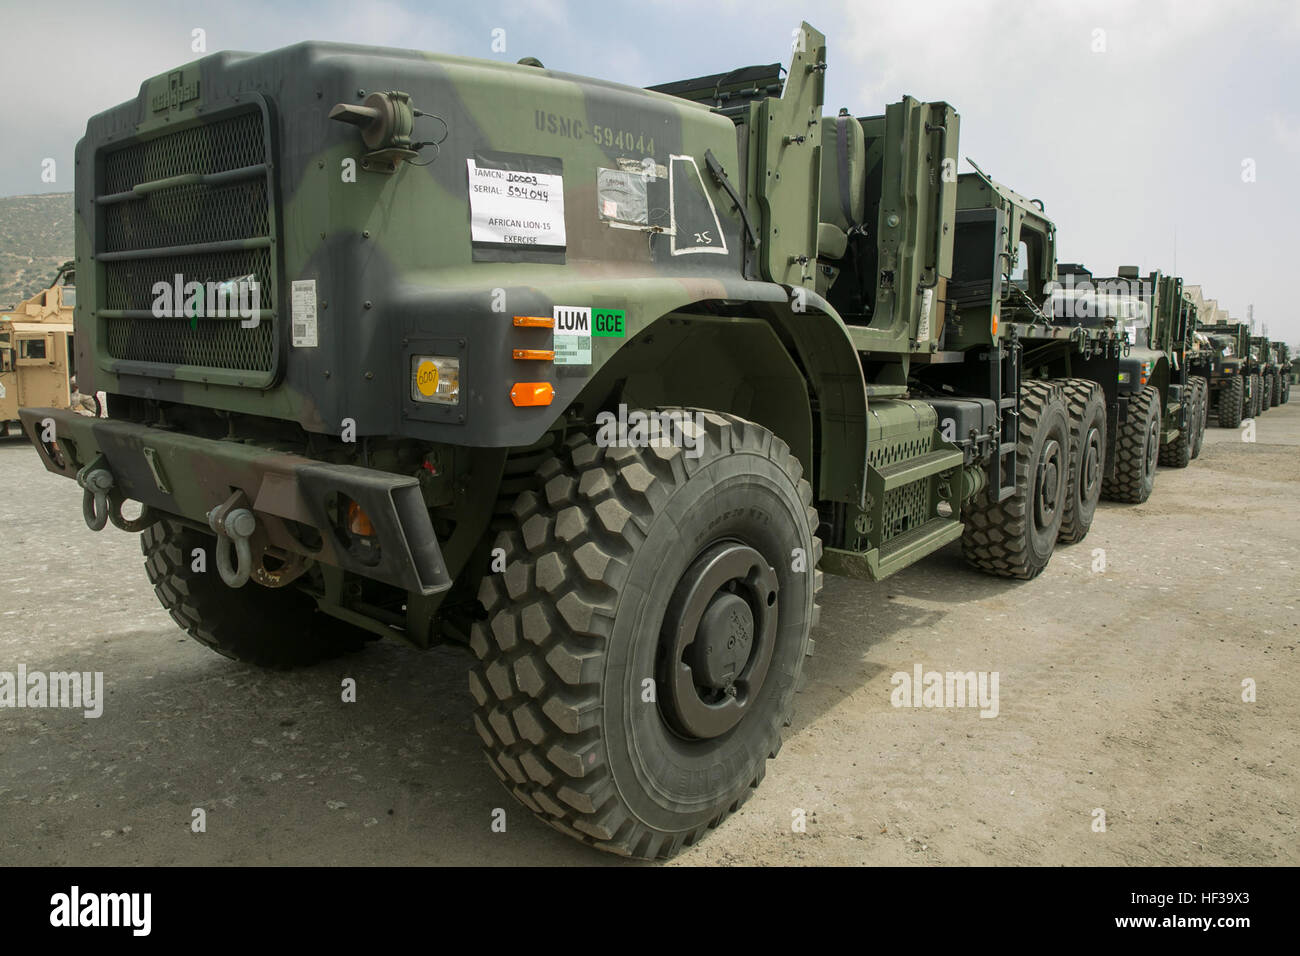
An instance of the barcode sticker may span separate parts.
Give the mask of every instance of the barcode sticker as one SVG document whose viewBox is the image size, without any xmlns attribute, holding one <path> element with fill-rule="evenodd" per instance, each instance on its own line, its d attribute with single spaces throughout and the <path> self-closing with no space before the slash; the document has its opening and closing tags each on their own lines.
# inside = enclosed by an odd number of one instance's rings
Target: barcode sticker
<svg viewBox="0 0 1300 956">
<path fill-rule="evenodd" d="M 293 280 L 291 290 L 292 337 L 292 346 L 313 348 L 318 346 L 318 333 L 316 287 L 316 280 Z"/>
</svg>

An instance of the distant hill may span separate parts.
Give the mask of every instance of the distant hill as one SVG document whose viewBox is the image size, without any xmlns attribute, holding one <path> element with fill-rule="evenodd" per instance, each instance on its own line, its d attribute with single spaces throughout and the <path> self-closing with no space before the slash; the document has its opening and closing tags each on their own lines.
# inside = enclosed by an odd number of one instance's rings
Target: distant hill
<svg viewBox="0 0 1300 956">
<path fill-rule="evenodd" d="M 0 307 L 10 307 L 47 286 L 52 280 L 59 265 L 74 257 L 74 228 L 73 193 L 68 192 L 22 196 L 0 197 Z"/>
</svg>

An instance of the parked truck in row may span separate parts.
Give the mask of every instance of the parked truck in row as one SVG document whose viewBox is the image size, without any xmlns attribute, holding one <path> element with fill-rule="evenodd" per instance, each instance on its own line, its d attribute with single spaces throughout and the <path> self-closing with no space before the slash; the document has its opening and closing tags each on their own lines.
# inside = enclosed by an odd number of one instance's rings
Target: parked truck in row
<svg viewBox="0 0 1300 956">
<path fill-rule="evenodd" d="M 1244 420 L 1256 416 L 1261 399 L 1261 381 L 1257 373 L 1257 361 L 1251 354 L 1249 327 L 1243 323 L 1214 323 L 1199 326 L 1199 331 L 1207 338 L 1206 346 L 1194 352 L 1191 361 L 1192 373 L 1208 381 L 1210 410 L 1219 427 L 1236 428 Z"/>
<path fill-rule="evenodd" d="M 37 406 L 21 414 L 47 468 L 79 483 L 87 525 L 137 531 L 158 599 L 193 637 L 228 657 L 274 668 L 314 662 L 382 636 L 470 647 L 474 722 L 493 770 L 528 809 L 570 836 L 617 853 L 663 859 L 699 839 L 747 799 L 778 750 L 817 617 L 823 570 L 876 581 L 957 540 L 974 568 L 1023 580 L 1042 573 L 1058 544 L 1086 536 L 1103 486 L 1138 457 L 1151 462 L 1170 427 L 1155 400 L 1120 385 L 1128 343 L 1119 322 L 1052 315 L 1056 231 L 1043 206 L 977 171 L 958 173 L 959 115 L 950 104 L 905 98 L 876 115 L 824 114 L 825 37 L 804 23 L 787 71 L 768 64 L 641 89 L 521 65 L 313 42 L 263 54 L 217 53 L 144 82 L 136 98 L 91 119 L 77 150 L 78 370 L 109 396 L 104 420 Z M 1181 387 L 1159 382 L 1178 431 L 1189 427 Z M 241 282 L 256 291 L 234 312 L 221 307 Z"/>
</svg>

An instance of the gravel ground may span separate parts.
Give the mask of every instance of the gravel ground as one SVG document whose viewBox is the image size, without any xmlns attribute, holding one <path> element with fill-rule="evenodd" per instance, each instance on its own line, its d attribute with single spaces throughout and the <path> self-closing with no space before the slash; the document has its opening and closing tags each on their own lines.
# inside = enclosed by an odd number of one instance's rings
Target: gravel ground
<svg viewBox="0 0 1300 956">
<path fill-rule="evenodd" d="M 969 571 L 954 546 L 878 584 L 828 577 L 816 647 L 782 753 L 747 806 L 674 864 L 1295 864 L 1300 862 L 1299 693 L 1297 585 L 1300 401 L 1262 415 L 1253 443 L 1236 431 L 1210 429 L 1202 456 L 1186 470 L 1161 469 L 1152 501 L 1138 507 L 1102 503 L 1087 540 L 1058 550 L 1044 574 L 1032 582 L 1010 582 Z M 0 671 L 103 671 L 105 704 L 98 720 L 71 710 L 0 709 L 0 864 L 627 864 L 572 843 L 514 804 L 485 764 L 470 719 L 466 653 L 444 648 L 424 653 L 387 641 L 349 659 L 290 674 L 265 674 L 227 661 L 186 638 L 154 601 L 134 535 L 85 530 L 74 485 L 46 473 L 24 440 L 0 440 Z M 895 708 L 891 674 L 923 670 L 998 673 L 998 716 L 985 720 L 976 708 Z M 340 681 L 357 680 L 357 703 L 340 703 Z M 494 808 L 506 809 L 506 833 L 491 830 Z M 190 830 L 195 807 L 206 811 L 206 833 Z M 1257 687 L 1254 702 L 1242 701 L 1247 678 Z"/>
</svg>

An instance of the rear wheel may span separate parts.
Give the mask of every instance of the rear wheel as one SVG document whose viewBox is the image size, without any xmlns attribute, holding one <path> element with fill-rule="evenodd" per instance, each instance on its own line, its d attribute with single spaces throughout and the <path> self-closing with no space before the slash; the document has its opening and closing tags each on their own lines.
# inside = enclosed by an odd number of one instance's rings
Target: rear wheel
<svg viewBox="0 0 1300 956">
<path fill-rule="evenodd" d="M 1045 568 L 1053 552 L 1065 511 L 1070 463 L 1070 429 L 1064 394 L 1059 385 L 1045 381 L 1022 382 L 1019 398 L 1019 432 L 1016 459 L 1016 492 L 1002 503 L 994 500 L 997 491 L 986 488 L 963 510 L 963 553 L 968 562 L 981 570 L 1004 577 L 1033 578 Z"/>
<path fill-rule="evenodd" d="M 488 618 L 474 626 L 470 643 L 479 661 L 469 677 L 477 705 L 474 721 L 493 769 L 521 803 L 562 832 L 608 851 L 645 858 L 667 858 L 698 839 L 742 804 L 764 776 L 766 761 L 777 754 L 817 612 L 820 548 L 810 487 L 786 444 L 758 424 L 706 411 L 696 458 L 679 448 L 602 448 L 578 434 L 538 469 L 541 490 L 522 492 L 514 508 L 514 523 L 495 540 L 506 556 L 506 570 L 485 578 L 479 594 Z"/>
<path fill-rule="evenodd" d="M 1106 443 L 1106 413 L 1103 393 L 1099 384 L 1087 379 L 1066 379 L 1057 381 L 1063 390 L 1068 412 L 1070 431 L 1070 464 L 1065 505 L 1058 541 L 1073 544 L 1083 539 L 1089 530 L 1101 492 Z"/>
<path fill-rule="evenodd" d="M 195 640 L 228 658 L 262 667 L 282 669 L 313 664 L 362 648 L 370 639 L 368 633 L 318 610 L 315 600 L 292 587 L 273 589 L 251 582 L 236 590 L 225 585 L 217 572 L 213 553 L 215 538 L 173 521 L 163 520 L 142 531 L 140 540 L 148 577 L 162 606 L 168 610 L 173 620 Z M 205 551 L 204 570 L 195 570 L 197 548 Z"/>
<path fill-rule="evenodd" d="M 1130 400 L 1126 421 L 1120 426 L 1115 447 L 1116 460 L 1113 477 L 1103 484 L 1103 495 L 1110 500 L 1131 503 L 1142 503 L 1148 499 L 1153 489 L 1160 442 L 1161 412 L 1159 395 L 1155 388 L 1148 386 Z"/>
<path fill-rule="evenodd" d="M 1245 402 L 1244 389 L 1244 379 L 1239 375 L 1230 380 L 1229 384 L 1220 391 L 1218 407 L 1218 423 L 1220 427 L 1231 428 L 1239 427 L 1243 418 Z"/>
</svg>

